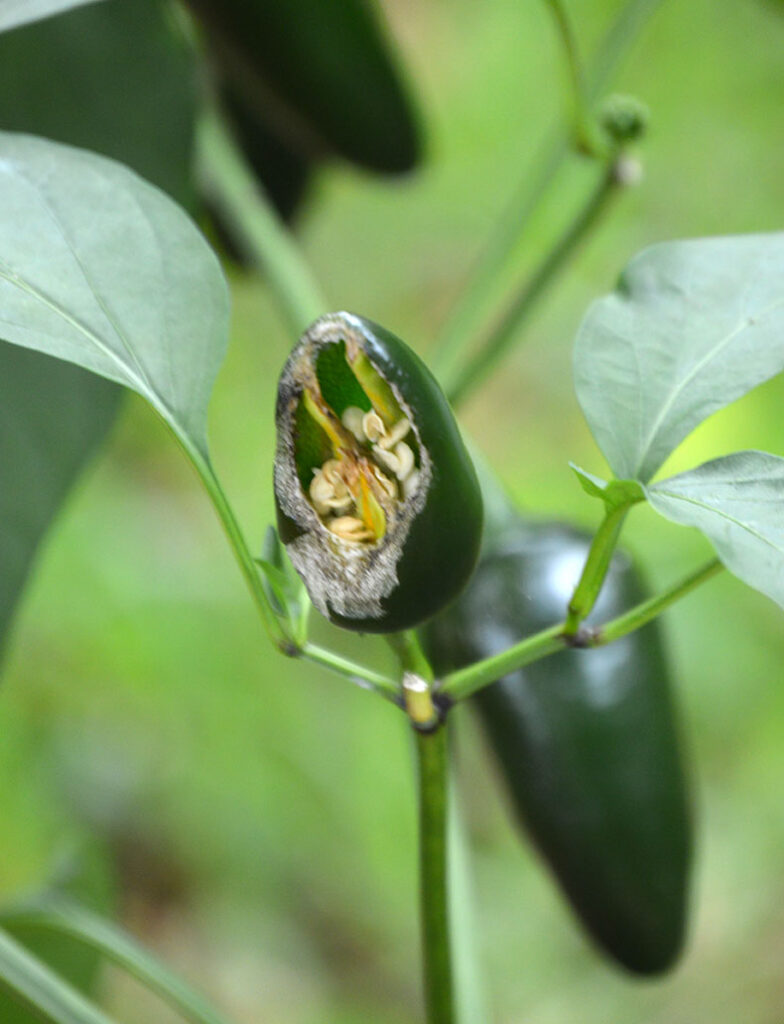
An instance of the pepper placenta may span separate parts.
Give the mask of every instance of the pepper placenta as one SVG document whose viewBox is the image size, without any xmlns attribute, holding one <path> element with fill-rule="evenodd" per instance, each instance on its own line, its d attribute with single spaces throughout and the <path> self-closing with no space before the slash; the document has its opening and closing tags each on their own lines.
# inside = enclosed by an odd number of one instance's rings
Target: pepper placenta
<svg viewBox="0 0 784 1024">
<path fill-rule="evenodd" d="M 581 921 L 602 949 L 628 970 L 646 975 L 663 971 L 675 962 L 682 945 L 686 919 L 691 840 L 689 803 L 665 661 L 656 622 L 604 648 L 566 650 L 509 675 L 479 692 L 470 700 L 483 725 L 518 817 L 551 868 Z M 498 652 L 525 636 L 561 620 L 589 547 L 589 537 L 564 525 L 526 522 L 508 510 L 496 522 L 471 583 L 459 600 L 421 630 L 425 648 L 439 675 Z M 619 554 L 613 561 L 591 621 L 603 621 L 627 609 L 645 596 L 629 558 Z"/>
<path fill-rule="evenodd" d="M 316 607 L 339 626 L 366 632 L 394 632 L 417 625 L 444 607 L 464 587 L 476 563 L 482 535 L 482 500 L 478 480 L 446 399 L 429 370 L 409 347 L 383 327 L 350 313 L 324 315 L 309 328 L 291 354 L 280 378 L 276 416 L 278 443 L 275 467 L 275 490 L 280 536 Z"/>
</svg>

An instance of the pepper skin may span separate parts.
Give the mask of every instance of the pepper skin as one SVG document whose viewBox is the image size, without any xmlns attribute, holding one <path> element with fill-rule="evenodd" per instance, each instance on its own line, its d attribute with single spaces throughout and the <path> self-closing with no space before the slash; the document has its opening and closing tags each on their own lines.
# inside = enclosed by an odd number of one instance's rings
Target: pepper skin
<svg viewBox="0 0 784 1024">
<path fill-rule="evenodd" d="M 656 974 L 672 966 L 681 950 L 686 919 L 691 847 L 690 808 L 658 625 L 654 623 L 604 648 L 564 651 L 514 672 L 479 692 L 470 700 L 485 729 L 516 814 L 550 866 L 577 915 L 599 946 L 622 966 L 637 974 Z M 561 620 L 589 546 L 589 537 L 563 525 L 530 523 L 507 515 L 500 531 L 487 544 L 477 571 L 461 598 L 422 630 L 423 642 L 438 675 L 503 650 L 521 638 Z M 627 557 L 616 555 L 591 621 L 600 622 L 620 613 L 644 597 L 637 574 Z"/>
<path fill-rule="evenodd" d="M 205 38 L 223 76 L 232 81 L 235 90 L 243 93 L 246 103 L 255 105 L 275 135 L 309 161 L 333 152 L 372 171 L 395 173 L 410 170 L 418 160 L 420 145 L 416 120 L 397 73 L 372 2 L 368 0 L 286 0 L 189 0 L 189 5 L 206 26 Z"/>
<path fill-rule="evenodd" d="M 477 561 L 482 533 L 482 500 L 478 480 L 447 401 L 429 370 L 408 346 L 381 326 L 345 312 L 322 317 L 311 326 L 293 351 L 281 375 L 276 416 L 278 435 L 275 481 L 279 533 L 317 608 L 337 625 L 363 632 L 394 632 L 420 624 L 450 602 L 465 585 Z M 364 402 L 365 415 L 385 414 L 388 440 L 403 426 L 402 441 L 393 450 L 409 457 L 406 471 L 372 459 L 389 456 L 361 435 L 357 443 L 340 423 Z M 314 411 L 314 395 L 325 411 L 314 413 L 335 436 L 329 448 L 307 459 L 309 414 L 301 414 L 307 400 Z M 319 500 L 332 501 L 335 511 L 319 514 Z M 387 498 L 378 481 L 397 491 L 397 497 Z M 368 479 L 375 491 L 368 496 L 361 488 Z M 311 448 L 325 435 L 317 428 Z"/>
</svg>

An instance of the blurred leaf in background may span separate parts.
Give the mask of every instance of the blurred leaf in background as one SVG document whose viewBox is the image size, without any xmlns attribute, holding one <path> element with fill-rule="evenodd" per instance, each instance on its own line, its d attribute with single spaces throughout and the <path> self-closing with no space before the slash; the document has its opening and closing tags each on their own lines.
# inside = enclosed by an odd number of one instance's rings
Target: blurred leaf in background
<svg viewBox="0 0 784 1024">
<path fill-rule="evenodd" d="M 0 129 L 36 134 L 102 153 L 125 162 L 185 204 L 192 205 L 191 154 L 196 108 L 194 57 L 172 26 L 168 9 L 156 0 L 115 0 L 110 4 L 93 4 L 0 35 Z M 119 389 L 54 360 L 34 356 L 7 345 L 0 345 L 0 646 L 37 547 L 72 484 L 111 426 L 120 400 Z"/>
</svg>

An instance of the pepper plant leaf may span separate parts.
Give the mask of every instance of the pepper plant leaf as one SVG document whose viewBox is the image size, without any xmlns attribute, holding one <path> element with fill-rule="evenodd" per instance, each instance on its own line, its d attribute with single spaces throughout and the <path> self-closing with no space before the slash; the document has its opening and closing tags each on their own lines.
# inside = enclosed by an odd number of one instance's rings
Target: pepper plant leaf
<svg viewBox="0 0 784 1024">
<path fill-rule="evenodd" d="M 29 133 L 96 152 L 122 162 L 187 207 L 193 205 L 192 165 L 198 97 L 196 56 L 172 24 L 166 5 L 148 1 L 113 0 L 75 9 L 59 17 L 32 24 L 0 36 L 0 126 L 3 130 Z"/>
<path fill-rule="evenodd" d="M 35 550 L 75 479 L 110 426 L 122 392 L 107 382 L 67 364 L 0 342 L 0 547 L 0 651 L 16 603 L 28 573 Z"/>
<path fill-rule="evenodd" d="M 4 930 L 0 928 L 0 989 L 8 992 L 24 1007 L 28 1008 L 42 1019 L 57 1024 L 113 1024 L 110 1019 L 42 962 L 31 954 Z"/>
<path fill-rule="evenodd" d="M 166 11 L 156 4 L 140 4 L 135 0 L 114 0 L 109 4 L 95 4 L 0 35 L 0 123 L 5 129 L 28 132 L 91 149 L 124 162 L 183 203 L 192 200 L 190 170 L 196 112 L 195 68 L 192 54 L 169 24 Z M 109 429 L 122 392 L 119 387 L 58 360 L 0 342 L 0 649 L 36 550 L 72 483 Z"/>
<path fill-rule="evenodd" d="M 663 517 L 682 525 L 696 527 L 709 539 L 721 560 L 730 571 L 749 585 L 765 594 L 784 607 L 784 458 L 758 451 L 743 451 L 710 461 L 694 469 L 657 483 L 646 490 L 649 502 Z"/>
<path fill-rule="evenodd" d="M 0 7 L 0 33 L 4 31 L 63 12 L 69 9 L 86 4 L 99 2 L 99 0 L 2 0 Z"/>
<path fill-rule="evenodd" d="M 6 929 L 16 928 L 21 932 L 65 939 L 75 946 L 96 953 L 125 970 L 149 990 L 156 993 L 186 1020 L 196 1024 L 226 1024 L 225 1019 L 218 1014 L 205 999 L 112 921 L 65 897 L 57 896 L 43 897 L 0 911 L 0 921 Z"/>
<path fill-rule="evenodd" d="M 646 249 L 633 260 L 621 278 L 616 291 L 592 304 L 578 332 L 574 358 L 575 384 L 578 398 L 594 437 L 617 477 L 648 482 L 673 450 L 701 421 L 784 369 L 784 232 L 664 243 Z"/>
<path fill-rule="evenodd" d="M 172 200 L 124 166 L 97 155 L 36 138 L 0 132 L 0 338 L 69 361 L 126 386 L 143 396 L 170 426 L 193 459 L 207 461 L 206 422 L 208 400 L 225 351 L 228 332 L 228 292 L 218 261 L 190 219 Z"/>
</svg>

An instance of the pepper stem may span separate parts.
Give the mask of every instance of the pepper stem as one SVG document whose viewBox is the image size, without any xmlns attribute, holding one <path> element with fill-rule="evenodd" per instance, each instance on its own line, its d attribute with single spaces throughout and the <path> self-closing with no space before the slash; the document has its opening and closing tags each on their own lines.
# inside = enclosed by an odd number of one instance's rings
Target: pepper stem
<svg viewBox="0 0 784 1024">
<path fill-rule="evenodd" d="M 453 975 L 448 906 L 448 866 L 447 847 L 449 799 L 448 774 L 448 739 L 447 726 L 445 722 L 428 732 L 416 731 L 419 797 L 420 910 L 424 961 L 424 991 L 428 1024 L 455 1024 Z"/>
</svg>

